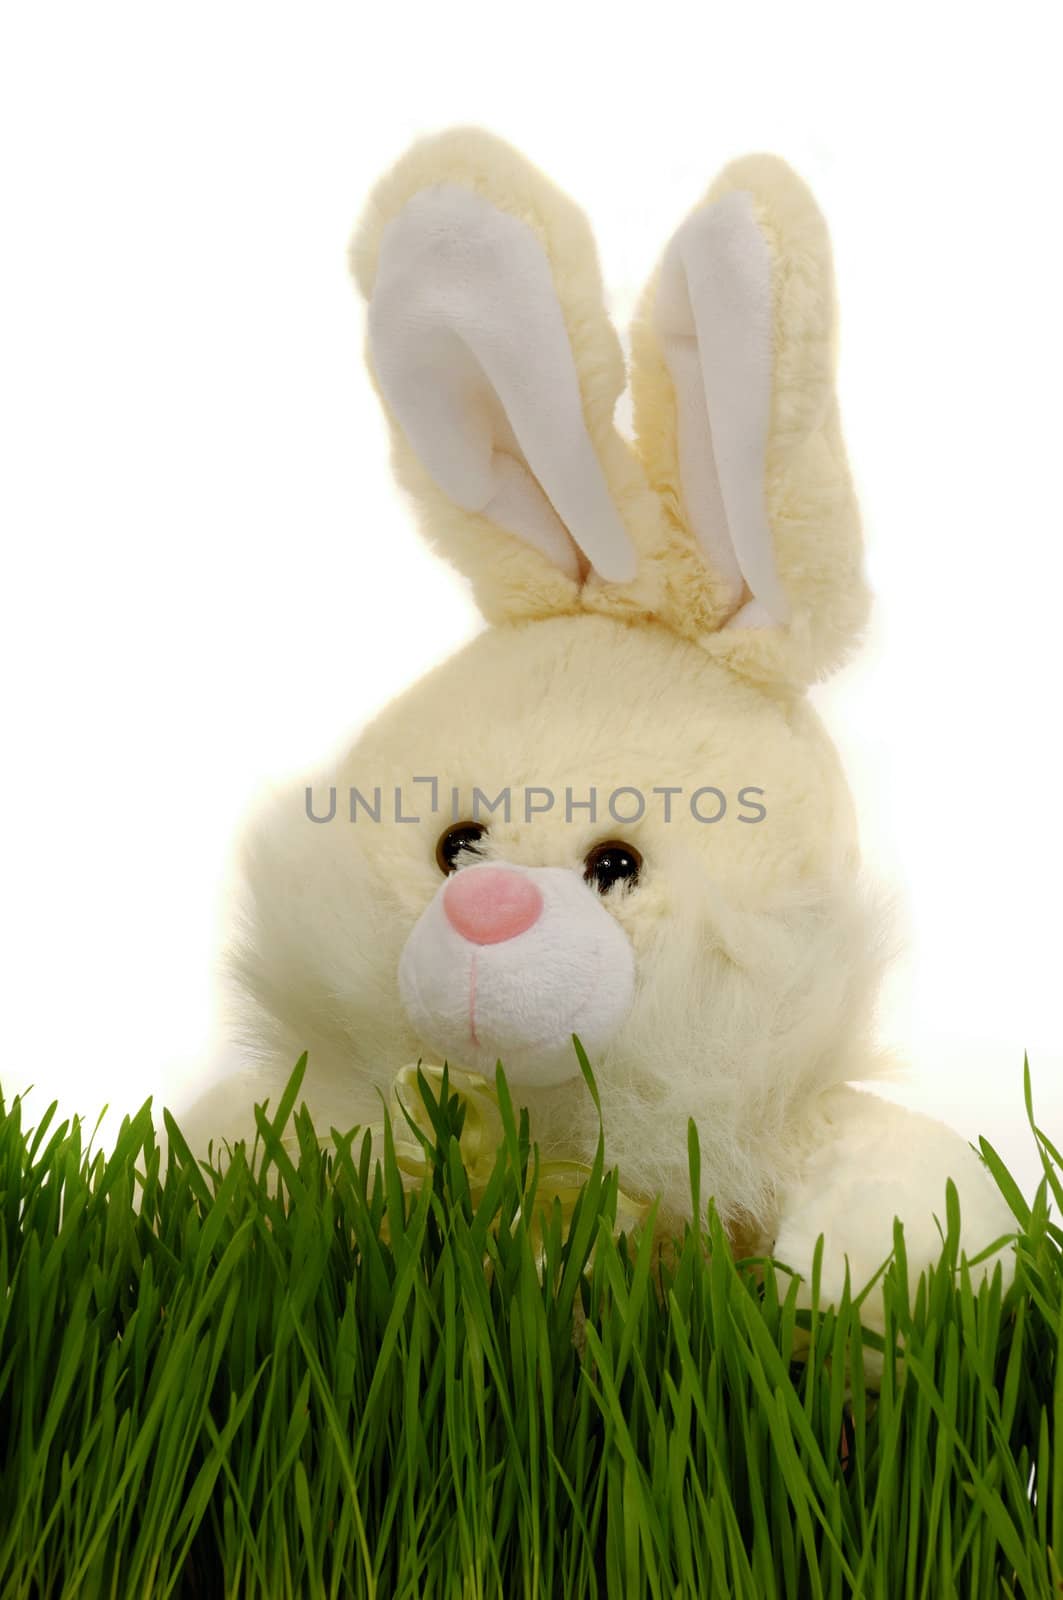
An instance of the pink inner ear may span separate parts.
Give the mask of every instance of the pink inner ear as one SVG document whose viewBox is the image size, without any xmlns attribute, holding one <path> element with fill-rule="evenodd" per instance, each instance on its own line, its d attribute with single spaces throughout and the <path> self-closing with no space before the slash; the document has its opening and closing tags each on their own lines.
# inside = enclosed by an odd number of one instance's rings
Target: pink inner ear
<svg viewBox="0 0 1063 1600">
<path fill-rule="evenodd" d="M 537 922 L 543 909 L 543 896 L 532 880 L 523 874 L 503 867 L 480 867 L 461 870 L 451 878 L 444 889 L 443 908 L 448 921 L 463 938 L 480 945 L 502 942 L 518 936 Z"/>
</svg>

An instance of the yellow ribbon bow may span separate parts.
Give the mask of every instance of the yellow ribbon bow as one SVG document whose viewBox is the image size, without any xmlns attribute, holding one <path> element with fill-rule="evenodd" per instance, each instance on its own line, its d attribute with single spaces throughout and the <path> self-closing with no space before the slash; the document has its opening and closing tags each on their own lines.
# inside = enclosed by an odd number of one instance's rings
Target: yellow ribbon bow
<svg viewBox="0 0 1063 1600">
<path fill-rule="evenodd" d="M 448 1066 L 448 1088 L 460 1095 L 466 1109 L 459 1145 L 474 1208 L 482 1197 L 505 1137 L 496 1088 L 482 1076 Z M 407 1127 L 398 1098 L 399 1092 L 412 1120 L 434 1144 L 435 1134 L 419 1090 L 416 1065 L 407 1065 L 399 1071 L 392 1086 L 392 1122 L 396 1158 L 407 1192 L 419 1188 L 430 1169 L 423 1147 L 413 1137 L 402 1139 L 398 1131 Z M 553 1160 L 540 1163 L 538 1185 L 528 1232 L 536 1253 L 536 1265 L 541 1269 L 545 1256 L 539 1208 L 550 1215 L 554 1196 L 561 1202 L 563 1235 L 569 1228 L 580 1187 L 591 1175 L 592 1167 L 580 1161 Z M 644 1223 L 653 1202 L 640 1194 L 618 1189 L 614 1238 Z M 440 1099 L 443 1068 L 421 1063 L 420 1069 Z M 374 1150 L 383 1149 L 383 1125 L 371 1129 Z M 382 1227 L 382 1238 L 389 1240 L 386 1215 Z M 521 1213 L 519 1206 L 512 1223 Z"/>
</svg>

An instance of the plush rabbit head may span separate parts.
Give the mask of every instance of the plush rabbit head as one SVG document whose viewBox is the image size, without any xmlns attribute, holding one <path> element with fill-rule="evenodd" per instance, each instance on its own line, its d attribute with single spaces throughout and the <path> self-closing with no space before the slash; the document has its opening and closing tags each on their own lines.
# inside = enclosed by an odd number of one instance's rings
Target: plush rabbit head
<svg viewBox="0 0 1063 1600">
<path fill-rule="evenodd" d="M 803 691 L 846 659 L 866 619 L 860 529 L 835 407 L 833 283 L 825 225 L 805 187 L 779 159 L 757 155 L 729 165 L 667 246 L 632 331 L 633 446 L 612 420 L 626 377 L 619 341 L 605 314 L 593 241 L 583 214 L 516 153 L 482 132 L 459 130 L 418 143 L 379 185 L 353 242 L 353 272 L 368 305 L 368 360 L 393 430 L 394 464 L 434 547 L 470 579 L 488 628 L 371 722 L 342 761 L 272 807 L 249 838 L 245 934 L 234 956 L 256 1050 L 282 1074 L 309 1047 L 305 1092 L 320 1125 L 379 1119 L 379 1097 L 401 1065 L 421 1057 L 492 1075 L 500 1057 L 545 1149 L 592 1154 L 598 1126 L 571 1041 L 577 1033 L 596 1067 L 610 1152 L 636 1186 L 687 1188 L 686 1118 L 695 1114 L 721 1212 L 754 1211 L 794 1159 L 821 1090 L 875 1072 L 865 1033 L 877 972 L 876 928 L 860 888 L 852 804 L 835 753 Z"/>
</svg>

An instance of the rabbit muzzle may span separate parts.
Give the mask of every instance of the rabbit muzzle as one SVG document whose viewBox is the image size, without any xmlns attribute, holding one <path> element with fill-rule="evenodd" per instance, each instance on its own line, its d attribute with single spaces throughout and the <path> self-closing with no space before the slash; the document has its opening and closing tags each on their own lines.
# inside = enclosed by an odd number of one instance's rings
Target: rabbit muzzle
<svg viewBox="0 0 1063 1600">
<path fill-rule="evenodd" d="M 591 1057 L 610 1042 L 628 1012 L 634 994 L 635 960 L 630 938 L 578 872 L 567 868 L 527 868 L 489 862 L 465 867 L 447 878 L 410 933 L 399 962 L 399 990 L 408 1018 L 428 1049 L 450 1062 L 491 1077 L 500 1058 L 509 1081 L 548 1087 L 576 1076 L 580 1070 L 571 1039 L 575 1032 Z"/>
</svg>

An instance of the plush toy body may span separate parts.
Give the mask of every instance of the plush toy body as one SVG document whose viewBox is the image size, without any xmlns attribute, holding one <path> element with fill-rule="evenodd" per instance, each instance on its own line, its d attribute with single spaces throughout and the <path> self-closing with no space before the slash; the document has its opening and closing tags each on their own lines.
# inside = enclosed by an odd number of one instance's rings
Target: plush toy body
<svg viewBox="0 0 1063 1600">
<path fill-rule="evenodd" d="M 1011 1231 L 1013 1221 L 970 1147 L 949 1129 L 851 1086 L 883 1072 L 869 1029 L 883 952 L 876 902 L 861 881 L 855 816 L 837 756 L 804 691 L 847 658 L 867 617 L 860 530 L 834 399 L 834 292 L 825 226 L 803 184 L 776 158 L 751 156 L 728 167 L 667 248 L 632 331 L 633 446 L 618 435 L 612 416 L 626 376 L 618 340 L 604 313 L 594 247 L 583 215 L 513 151 L 483 133 L 459 129 L 417 145 L 379 186 L 354 241 L 353 268 L 368 303 L 368 358 L 393 428 L 395 467 L 420 508 L 428 538 L 471 579 L 489 628 L 380 714 L 340 762 L 271 807 L 247 841 L 245 925 L 233 956 L 253 1066 L 206 1096 L 184 1120 L 196 1143 L 253 1135 L 243 1116 L 252 1100 L 276 1095 L 302 1050 L 310 1051 L 304 1091 L 319 1130 L 376 1122 L 397 1069 L 418 1057 L 492 1075 L 500 1057 L 544 1155 L 591 1160 L 599 1124 L 570 1040 L 580 1035 L 600 1086 L 608 1156 L 631 1186 L 682 1215 L 689 1202 L 686 1120 L 699 1126 L 703 1184 L 736 1237 L 808 1271 L 817 1234 L 826 1233 L 825 1294 L 839 1294 L 847 1255 L 857 1289 L 891 1250 L 894 1214 L 905 1222 L 913 1271 L 938 1256 L 947 1176 L 958 1186 L 968 1254 Z"/>
</svg>

